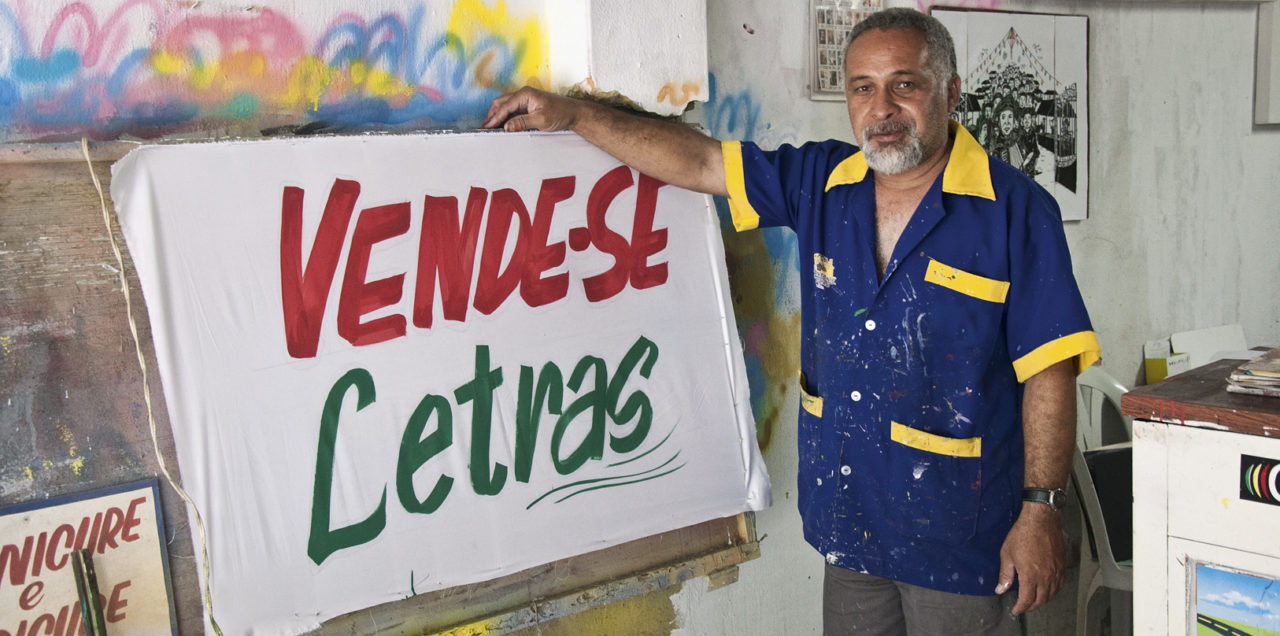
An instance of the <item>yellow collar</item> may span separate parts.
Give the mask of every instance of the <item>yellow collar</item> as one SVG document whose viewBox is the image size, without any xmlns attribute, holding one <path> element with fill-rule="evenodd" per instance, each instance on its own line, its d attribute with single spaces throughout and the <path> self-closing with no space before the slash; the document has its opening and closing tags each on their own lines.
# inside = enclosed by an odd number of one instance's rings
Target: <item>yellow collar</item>
<svg viewBox="0 0 1280 636">
<path fill-rule="evenodd" d="M 944 170 L 942 186 L 943 191 L 948 193 L 975 196 L 991 200 L 996 199 L 991 179 L 988 155 L 968 130 L 953 120 L 949 120 L 950 129 L 954 135 L 954 142 L 948 162 Z M 860 151 L 842 161 L 831 173 L 824 189 L 829 192 L 834 186 L 858 183 L 864 179 L 869 169 L 864 154 Z"/>
</svg>

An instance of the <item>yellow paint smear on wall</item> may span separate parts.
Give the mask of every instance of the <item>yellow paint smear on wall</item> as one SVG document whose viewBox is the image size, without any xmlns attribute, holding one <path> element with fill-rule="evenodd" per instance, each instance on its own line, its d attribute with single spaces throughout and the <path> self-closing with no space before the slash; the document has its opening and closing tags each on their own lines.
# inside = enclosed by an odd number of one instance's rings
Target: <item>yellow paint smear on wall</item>
<svg viewBox="0 0 1280 636">
<path fill-rule="evenodd" d="M 576 636 L 584 634 L 643 636 L 669 636 L 677 625 L 677 615 L 670 597 L 682 589 L 683 585 L 677 584 L 647 593 L 612 602 L 525 628 L 511 632 L 511 636 Z"/>
<path fill-rule="evenodd" d="M 677 88 L 674 82 L 665 84 L 659 91 L 657 98 L 658 102 L 666 101 L 675 106 L 684 106 L 692 99 L 703 93 L 703 88 L 701 84 L 695 81 L 685 81 Z"/>
<path fill-rule="evenodd" d="M 72 459 L 70 464 L 73 471 L 77 476 L 80 475 L 84 464 L 84 458 L 78 455 L 78 446 L 73 433 L 67 425 L 63 422 L 58 422 L 56 425 L 61 441 L 68 446 L 68 457 Z"/>
<path fill-rule="evenodd" d="M 150 58 L 150 62 L 153 70 L 162 75 L 175 75 L 182 71 L 187 65 L 186 60 L 180 55 L 175 55 L 165 51 L 161 50 L 153 52 Z"/>
<path fill-rule="evenodd" d="M 430 636 L 485 636 L 493 631 L 492 624 L 488 621 L 481 621 L 454 628 L 446 631 L 434 633 Z"/>
<path fill-rule="evenodd" d="M 334 72 L 332 68 L 316 56 L 308 56 L 299 61 L 291 71 L 288 81 L 288 89 L 286 95 L 286 103 L 292 105 L 300 107 L 307 107 L 314 111 L 319 109 L 319 103 L 327 88 L 333 80 Z"/>
<path fill-rule="evenodd" d="M 416 88 L 407 84 L 396 77 L 382 70 L 369 67 L 365 62 L 355 62 L 350 65 L 350 71 L 352 82 L 357 85 L 363 85 L 369 95 L 381 97 L 410 97 L 416 92 Z"/>
<path fill-rule="evenodd" d="M 543 26 L 536 17 L 520 19 L 512 16 L 508 11 L 504 0 L 499 0 L 491 9 L 480 0 L 460 0 L 454 4 L 447 30 L 469 47 L 478 43 L 481 37 L 497 37 L 505 40 L 515 49 L 523 49 L 523 54 L 516 66 L 517 80 L 527 84 L 543 87 L 549 86 L 549 57 L 546 32 Z"/>
<path fill-rule="evenodd" d="M 241 90 L 245 84 L 253 85 L 258 84 L 267 76 L 268 64 L 266 58 L 260 53 L 252 51 L 236 51 L 225 57 L 221 63 L 222 77 L 225 88 L 232 91 Z"/>
</svg>

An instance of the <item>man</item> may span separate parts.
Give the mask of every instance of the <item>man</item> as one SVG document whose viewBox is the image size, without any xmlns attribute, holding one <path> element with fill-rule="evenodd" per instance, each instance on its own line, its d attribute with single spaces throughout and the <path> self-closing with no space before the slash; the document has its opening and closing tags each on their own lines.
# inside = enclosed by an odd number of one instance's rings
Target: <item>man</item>
<svg viewBox="0 0 1280 636">
<path fill-rule="evenodd" d="M 1021 169 L 1023 156 L 1019 144 L 1022 134 L 1018 127 L 1017 115 L 1014 100 L 1008 96 L 1002 103 L 998 111 L 998 133 L 989 151 L 992 155 L 1013 166 Z"/>
<path fill-rule="evenodd" d="M 629 165 L 674 185 L 727 197 L 738 229 L 781 224 L 796 231 L 802 260 L 802 325 L 799 502 L 806 538 L 827 559 L 823 621 L 827 633 L 1018 633 L 1017 615 L 1046 603 L 1063 583 L 1064 561 L 1059 506 L 1074 444 L 1074 375 L 1098 358 L 1098 346 L 1073 277 L 1057 206 L 1045 191 L 1013 168 L 988 156 L 965 129 L 947 119 L 961 96 L 952 41 L 941 23 L 913 10 L 885 10 L 863 20 L 850 34 L 845 67 L 849 118 L 859 147 L 834 140 L 766 152 L 747 142 L 717 142 L 689 129 L 527 89 L 495 100 L 484 125 L 508 129 L 573 130 Z"/>
<path fill-rule="evenodd" d="M 1021 154 L 1024 158 L 1021 165 L 1016 166 L 1023 172 L 1034 179 L 1040 172 L 1037 165 L 1040 154 L 1038 132 L 1035 126 L 1034 116 L 1030 110 L 1026 110 L 1022 116 L 1018 144 Z"/>
</svg>

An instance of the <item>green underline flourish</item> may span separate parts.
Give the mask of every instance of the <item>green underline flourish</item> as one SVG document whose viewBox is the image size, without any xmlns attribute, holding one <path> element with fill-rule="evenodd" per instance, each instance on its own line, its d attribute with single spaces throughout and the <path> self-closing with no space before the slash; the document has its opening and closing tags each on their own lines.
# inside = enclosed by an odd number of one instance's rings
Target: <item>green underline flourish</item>
<svg viewBox="0 0 1280 636">
<path fill-rule="evenodd" d="M 530 509 L 548 496 L 560 491 L 590 484 L 644 476 L 659 470 L 674 462 L 678 457 L 681 451 L 677 451 L 672 457 L 662 464 L 648 470 L 636 473 L 583 480 L 567 484 L 551 489 L 528 504 L 526 510 Z M 570 497 L 585 491 L 578 491 L 554 502 L 558 503 Z M 650 479 L 647 478 L 625 483 L 636 483 Z M 592 487 L 591 489 L 610 487 L 610 485 Z M 664 473 L 650 478 L 659 477 L 670 473 Z M 612 485 L 626 485 L 622 483 Z"/>
<path fill-rule="evenodd" d="M 673 468 L 658 474 L 630 481 L 599 485 L 586 488 L 569 494 L 555 501 L 555 503 L 559 503 L 577 495 L 592 491 L 621 486 L 644 482 L 665 476 L 675 472 L 682 468 L 687 464 L 683 463 Z"/>
<path fill-rule="evenodd" d="M 660 441 L 652 448 L 643 452 L 636 456 L 628 459 L 613 463 L 608 465 L 609 468 L 620 466 L 640 459 L 655 451 L 663 445 L 671 436 L 674 433 L 675 427 L 673 427 L 664 438 Z"/>
</svg>

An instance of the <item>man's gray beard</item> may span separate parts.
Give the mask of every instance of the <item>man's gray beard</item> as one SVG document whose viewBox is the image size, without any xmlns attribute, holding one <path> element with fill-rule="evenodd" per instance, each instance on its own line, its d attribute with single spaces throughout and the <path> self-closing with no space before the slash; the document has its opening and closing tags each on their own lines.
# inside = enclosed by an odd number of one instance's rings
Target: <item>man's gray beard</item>
<svg viewBox="0 0 1280 636">
<path fill-rule="evenodd" d="M 906 139 L 888 147 L 877 147 L 870 143 L 861 147 L 868 166 L 877 172 L 885 174 L 899 174 L 917 166 L 923 161 L 923 141 L 917 133 L 914 123 L 885 122 L 866 128 L 863 133 L 863 138 L 869 141 L 873 135 L 888 132 L 906 132 Z"/>
</svg>

